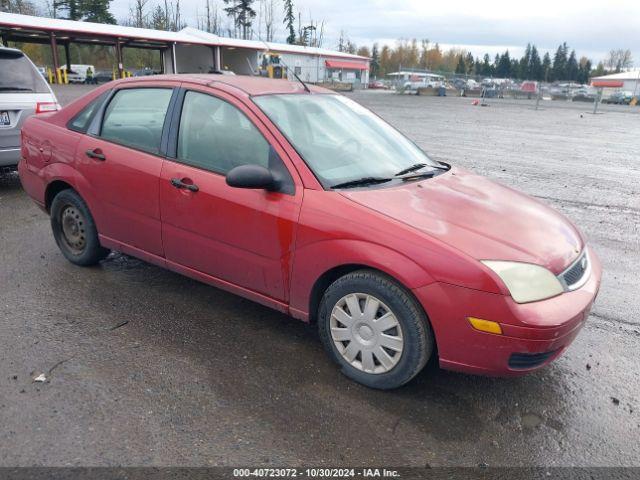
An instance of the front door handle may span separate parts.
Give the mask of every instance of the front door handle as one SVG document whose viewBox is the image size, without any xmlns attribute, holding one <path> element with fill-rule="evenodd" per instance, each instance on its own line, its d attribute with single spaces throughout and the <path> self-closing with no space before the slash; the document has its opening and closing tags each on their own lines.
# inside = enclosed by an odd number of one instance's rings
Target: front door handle
<svg viewBox="0 0 640 480">
<path fill-rule="evenodd" d="M 185 179 L 172 178 L 171 181 L 171 185 L 179 189 L 186 189 L 194 193 L 199 191 L 199 187 L 197 185 L 190 183 L 185 183 L 184 181 Z"/>
<path fill-rule="evenodd" d="M 93 149 L 89 149 L 84 153 L 89 157 L 98 160 L 104 161 L 106 158 L 101 149 L 97 148 Z"/>
</svg>

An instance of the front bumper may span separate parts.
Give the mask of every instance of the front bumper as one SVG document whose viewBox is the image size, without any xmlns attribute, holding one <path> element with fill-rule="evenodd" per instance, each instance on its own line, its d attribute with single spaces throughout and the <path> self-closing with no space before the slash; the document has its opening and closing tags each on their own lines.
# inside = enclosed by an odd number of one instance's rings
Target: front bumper
<svg viewBox="0 0 640 480">
<path fill-rule="evenodd" d="M 525 304 L 517 304 L 510 297 L 437 282 L 413 291 L 429 316 L 436 340 L 440 364 L 444 368 L 470 373 L 500 376 L 521 375 L 547 364 L 562 354 L 575 338 L 584 324 L 599 290 L 602 271 L 600 261 L 590 248 L 589 253 L 592 263 L 592 269 L 588 281 L 580 288 L 546 300 Z M 475 317 L 500 323 L 503 334 L 499 335 L 474 330 L 466 317 Z"/>
</svg>

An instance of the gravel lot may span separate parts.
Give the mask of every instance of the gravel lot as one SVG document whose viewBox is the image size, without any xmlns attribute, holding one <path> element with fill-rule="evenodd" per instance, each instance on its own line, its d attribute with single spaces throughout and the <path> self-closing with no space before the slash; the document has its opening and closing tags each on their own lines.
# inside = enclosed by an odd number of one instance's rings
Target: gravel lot
<svg viewBox="0 0 640 480">
<path fill-rule="evenodd" d="M 589 466 L 640 465 L 640 278 L 637 271 L 640 264 L 640 108 L 608 106 L 601 115 L 588 114 L 590 105 L 543 102 L 540 112 L 529 102 L 489 101 L 489 107 L 471 107 L 471 99 L 400 96 L 374 91 L 350 94 L 409 135 L 436 158 L 461 165 L 536 196 L 558 208 L 582 228 L 601 257 L 605 271 L 601 292 L 586 327 L 566 354 L 548 368 L 520 379 L 492 379 L 444 372 L 431 365 L 407 387 L 389 393 L 369 390 L 345 379 L 323 353 L 314 329 L 261 306 L 131 258 L 113 255 L 96 268 L 80 269 L 63 260 L 50 233 L 47 217 L 25 196 L 15 175 L 0 180 L 0 466 L 55 465 L 274 465 L 370 465 L 417 466 L 498 465 Z M 63 87 L 58 94 L 63 104 L 90 87 Z M 45 384 L 32 382 L 42 372 L 49 378 Z"/>
</svg>

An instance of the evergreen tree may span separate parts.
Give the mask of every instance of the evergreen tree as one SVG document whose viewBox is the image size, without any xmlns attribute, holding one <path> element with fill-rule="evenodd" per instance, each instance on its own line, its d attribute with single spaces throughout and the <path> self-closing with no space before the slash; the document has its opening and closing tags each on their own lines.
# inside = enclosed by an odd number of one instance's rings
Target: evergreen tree
<svg viewBox="0 0 640 480">
<path fill-rule="evenodd" d="M 296 40 L 295 25 L 294 27 L 295 18 L 293 0 L 284 0 L 284 10 L 285 14 L 283 22 L 285 24 L 288 34 L 286 41 L 289 44 L 295 44 Z"/>
<path fill-rule="evenodd" d="M 481 72 L 483 76 L 488 77 L 492 75 L 493 74 L 493 70 L 490 62 L 490 58 L 489 54 L 485 54 L 483 60 L 481 70 Z"/>
<path fill-rule="evenodd" d="M 166 11 L 158 4 L 152 12 L 151 17 L 151 23 L 150 27 L 157 30 L 170 30 L 170 20 L 168 16 Z"/>
<path fill-rule="evenodd" d="M 52 6 L 55 18 L 60 18 L 78 21 L 82 19 L 82 13 L 80 4 L 80 0 L 53 0 Z"/>
<path fill-rule="evenodd" d="M 474 58 L 471 52 L 468 52 L 465 59 L 466 71 L 467 74 L 472 75 L 475 73 L 475 63 Z"/>
<path fill-rule="evenodd" d="M 578 81 L 578 76 L 579 66 L 577 61 L 576 56 L 575 50 L 572 50 L 567 63 L 567 79 L 571 81 Z"/>
<path fill-rule="evenodd" d="M 593 71 L 593 76 L 597 77 L 598 76 L 602 76 L 606 74 L 606 70 L 602 61 L 600 61 L 597 65 L 597 66 Z"/>
<path fill-rule="evenodd" d="M 466 63 L 465 65 L 464 59 L 462 55 L 458 55 L 458 62 L 454 72 L 457 74 L 466 74 L 467 72 Z"/>
<path fill-rule="evenodd" d="M 542 76 L 541 80 L 546 81 L 544 82 L 552 81 L 553 79 L 551 75 L 551 67 L 552 69 L 550 56 L 548 52 L 546 52 L 543 58 L 542 65 Z"/>
<path fill-rule="evenodd" d="M 577 81 L 581 84 L 585 84 L 589 83 L 589 81 L 591 74 L 592 65 L 590 60 L 585 57 L 582 57 L 579 64 L 578 69 Z"/>
<path fill-rule="evenodd" d="M 109 9 L 109 4 L 111 0 L 85 0 L 81 2 L 83 16 L 83 20 L 86 21 L 98 23 L 112 24 L 116 24 L 116 20 L 110 12 Z"/>
<path fill-rule="evenodd" d="M 53 13 L 56 18 L 62 18 L 77 21 L 85 21 L 114 24 L 116 23 L 115 19 L 109 10 L 110 0 L 54 0 L 52 4 Z"/>
<path fill-rule="evenodd" d="M 554 57 L 552 69 L 552 80 L 566 80 L 568 76 L 567 68 L 568 60 L 568 47 L 566 42 L 561 45 L 557 49 Z"/>
<path fill-rule="evenodd" d="M 253 8 L 253 4 L 255 0 L 224 0 L 224 3 L 229 6 L 223 9 L 227 14 L 233 18 L 236 28 L 241 34 L 243 39 L 248 39 L 251 35 L 251 29 L 253 20 L 256 16 L 256 12 Z"/>
<path fill-rule="evenodd" d="M 515 79 L 521 78 L 520 73 L 520 62 L 517 58 L 512 58 L 511 61 L 511 66 L 508 78 L 517 78 Z"/>
<path fill-rule="evenodd" d="M 529 42 L 526 47 L 524 56 L 521 59 L 519 63 L 517 72 L 511 72 L 516 76 L 521 79 L 531 79 L 531 62 L 532 48 Z"/>
<path fill-rule="evenodd" d="M 496 67 L 496 71 L 495 73 L 497 77 L 502 78 L 509 78 L 511 75 L 512 66 L 509 51 L 508 53 L 508 49 L 503 55 L 499 56 L 498 62 Z"/>
<path fill-rule="evenodd" d="M 372 76 L 376 78 L 380 72 L 380 60 L 378 44 L 374 42 L 371 53 L 370 72 Z"/>
<path fill-rule="evenodd" d="M 531 49 L 531 53 L 529 73 L 529 78 L 533 80 L 540 81 L 544 79 L 544 74 L 541 60 L 537 49 L 534 44 Z"/>
</svg>

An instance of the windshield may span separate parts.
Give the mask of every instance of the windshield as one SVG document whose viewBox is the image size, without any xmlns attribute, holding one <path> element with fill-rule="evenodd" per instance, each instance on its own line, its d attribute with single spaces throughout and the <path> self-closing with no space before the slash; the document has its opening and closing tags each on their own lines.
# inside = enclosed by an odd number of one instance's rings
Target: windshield
<svg viewBox="0 0 640 480">
<path fill-rule="evenodd" d="M 50 93 L 43 77 L 35 68 L 24 54 L 18 51 L 0 49 L 0 93 L 14 92 L 37 93 Z"/>
<path fill-rule="evenodd" d="M 277 126 L 303 158 L 326 189 L 365 178 L 373 179 L 392 178 L 404 170 L 423 163 L 425 170 L 439 165 L 430 159 L 417 146 L 380 118 L 355 102 L 343 96 L 330 94 L 302 95 L 298 94 L 254 96 L 255 102 Z M 377 183 L 369 182 L 371 186 Z"/>
</svg>

